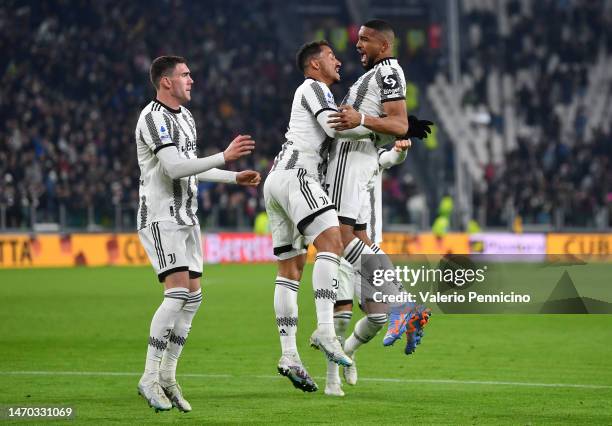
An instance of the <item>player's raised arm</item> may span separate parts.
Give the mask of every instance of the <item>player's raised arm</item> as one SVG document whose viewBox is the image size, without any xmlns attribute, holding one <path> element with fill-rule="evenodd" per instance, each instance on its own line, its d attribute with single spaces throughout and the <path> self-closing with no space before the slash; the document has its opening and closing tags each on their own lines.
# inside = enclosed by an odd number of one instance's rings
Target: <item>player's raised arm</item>
<svg viewBox="0 0 612 426">
<path fill-rule="evenodd" d="M 402 163 L 406 159 L 408 150 L 411 146 L 411 139 L 405 140 L 397 140 L 393 148 L 389 150 L 383 149 L 379 150 L 379 165 L 385 169 L 388 169 L 394 166 Z"/>
<path fill-rule="evenodd" d="M 181 158 L 179 154 L 178 150 L 174 144 L 167 144 L 166 149 L 159 149 L 156 154 L 160 161 L 166 173 L 170 178 L 175 179 L 198 174 L 223 165 L 242 157 L 248 155 L 253 151 L 255 144 L 250 135 L 239 135 L 230 143 L 225 151 L 209 156 L 201 158 L 189 159 Z"/>
</svg>

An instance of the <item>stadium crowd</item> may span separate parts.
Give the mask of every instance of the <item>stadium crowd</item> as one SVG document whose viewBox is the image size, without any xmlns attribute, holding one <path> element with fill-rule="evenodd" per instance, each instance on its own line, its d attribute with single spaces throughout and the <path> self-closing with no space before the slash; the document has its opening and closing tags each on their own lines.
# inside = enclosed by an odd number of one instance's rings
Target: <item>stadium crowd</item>
<svg viewBox="0 0 612 426">
<path fill-rule="evenodd" d="M 0 122 L 0 204 L 8 227 L 29 227 L 34 208 L 37 222 L 56 222 L 63 219 L 68 226 L 84 226 L 90 221 L 104 226 L 116 220 L 116 207 L 121 205 L 123 226 L 133 226 L 138 197 L 138 170 L 133 134 L 138 112 L 154 94 L 147 77 L 151 59 L 168 51 L 187 57 L 195 82 L 191 106 L 198 128 L 200 156 L 220 151 L 238 133 L 252 134 L 258 143 L 254 156 L 229 167 L 233 169 L 253 168 L 266 173 L 283 140 L 294 89 L 301 78 L 294 68 L 294 51 L 281 51 L 274 29 L 280 17 L 270 3 L 265 1 L 241 2 L 240 7 L 222 2 L 189 2 L 185 3 L 153 2 L 144 7 L 142 2 L 122 3 L 110 1 L 69 3 L 68 2 L 10 2 L 0 7 L 0 44 L 5 58 L 10 58 L 1 72 Z M 201 183 L 199 204 L 201 217 L 220 227 L 250 226 L 257 211 L 263 209 L 260 191 L 228 185 Z M 60 204 L 66 213 L 60 218 Z M 359 70 L 354 59 L 351 69 Z"/>
<path fill-rule="evenodd" d="M 229 167 L 234 169 L 253 168 L 266 174 L 283 139 L 294 89 L 301 80 L 293 65 L 293 52 L 282 46 L 274 29 L 283 17 L 271 1 L 229 2 L 146 2 L 121 3 L 109 0 L 93 2 L 9 1 L 0 6 L 0 47 L 7 61 L 0 71 L 0 211 L 8 228 L 29 228 L 35 209 L 37 222 L 63 222 L 69 226 L 83 226 L 92 221 L 103 226 L 114 226 L 120 206 L 123 227 L 134 226 L 138 194 L 138 170 L 133 134 L 138 112 L 155 93 L 146 77 L 152 57 L 171 52 L 187 57 L 195 82 L 190 110 L 194 113 L 198 129 L 200 156 L 219 151 L 239 132 L 253 135 L 258 144 L 254 155 Z M 581 8 L 582 2 L 542 1 L 528 17 L 511 1 L 513 27 L 508 38 L 499 37 L 495 15 L 484 12 L 473 12 L 465 18 L 480 28 L 485 49 L 475 49 L 465 58 L 467 70 L 492 66 L 497 43 L 506 43 L 504 65 L 517 75 L 526 70 L 534 74 L 535 84 L 521 87 L 518 97 L 523 121 L 538 130 L 521 142 L 519 151 L 509 154 L 506 168 L 490 168 L 488 191 L 478 201 L 487 204 L 487 225 L 501 225 L 509 202 L 515 205 L 521 215 L 545 223 L 558 205 L 566 208 L 565 224 L 588 224 L 598 206 L 611 205 L 609 134 L 600 132 L 589 145 L 569 144 L 558 137 L 558 117 L 552 113 L 557 102 L 567 102 L 586 88 L 586 66 L 594 60 L 597 42 L 606 37 L 611 48 L 610 28 L 592 7 Z M 255 215 L 262 210 L 261 189 L 246 189 L 236 186 L 201 182 L 199 201 L 202 222 L 222 227 L 250 226 Z M 406 200 L 419 191 L 395 171 L 385 179 L 385 192 L 392 195 L 386 204 L 395 220 L 407 221 Z M 360 70 L 351 48 L 341 57 L 346 78 L 336 93 L 340 98 Z M 486 100 L 486 84 L 479 82 L 465 102 Z M 552 74 L 544 72 L 546 59 L 556 52 L 562 65 Z M 522 36 L 528 27 L 536 30 L 528 43 Z M 582 37 L 566 37 L 567 27 L 573 33 L 580 26 Z M 576 131 L 579 136 L 584 121 L 576 119 Z M 558 25 L 544 25 L 553 16 Z"/>
<path fill-rule="evenodd" d="M 518 214 L 524 223 L 592 227 L 612 224 L 612 149 L 609 118 L 587 139 L 584 101 L 589 82 L 589 69 L 596 61 L 601 49 L 612 55 L 612 15 L 603 12 L 603 3 L 596 1 L 553 1 L 521 2 L 514 0 L 507 3 L 508 32 L 505 36 L 500 29 L 497 11 L 474 9 L 465 16 L 471 35 L 469 48 L 465 49 L 464 68 L 476 79 L 472 90 L 467 93 L 462 102 L 475 106 L 485 104 L 490 97 L 486 76 L 498 69 L 511 76 L 515 83 L 514 108 L 518 129 L 518 148 L 506 154 L 503 165 L 488 164 L 485 168 L 486 192 L 475 197 L 476 210 L 486 205 L 486 226 L 508 226 Z M 565 123 L 567 107 L 574 102 L 578 105 L 572 123 Z M 492 124 L 499 123 L 502 118 L 493 114 Z"/>
</svg>

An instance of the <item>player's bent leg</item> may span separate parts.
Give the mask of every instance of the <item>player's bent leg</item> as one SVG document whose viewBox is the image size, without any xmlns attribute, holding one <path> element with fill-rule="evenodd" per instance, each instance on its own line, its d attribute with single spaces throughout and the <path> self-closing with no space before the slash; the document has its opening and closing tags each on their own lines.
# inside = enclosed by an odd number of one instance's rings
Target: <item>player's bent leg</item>
<svg viewBox="0 0 612 426">
<path fill-rule="evenodd" d="M 310 338 L 311 346 L 324 352 L 328 359 L 340 365 L 351 365 L 352 361 L 343 351 L 334 330 L 333 312 L 338 286 L 338 277 L 342 244 L 339 232 L 337 218 L 334 210 L 328 210 L 317 217 L 305 229 L 304 235 L 309 239 L 314 239 L 313 243 L 317 249 L 317 253 L 313 270 L 313 286 L 317 316 L 317 328 Z"/>
<path fill-rule="evenodd" d="M 294 387 L 305 392 L 313 392 L 319 389 L 301 362 L 297 349 L 296 336 L 298 321 L 298 310 L 297 297 L 301 278 L 306 259 L 306 254 L 299 251 L 293 250 L 287 253 L 279 254 L 278 273 L 275 282 L 274 307 L 280 339 L 282 353 L 277 368 L 278 373 L 289 379 Z"/>
</svg>

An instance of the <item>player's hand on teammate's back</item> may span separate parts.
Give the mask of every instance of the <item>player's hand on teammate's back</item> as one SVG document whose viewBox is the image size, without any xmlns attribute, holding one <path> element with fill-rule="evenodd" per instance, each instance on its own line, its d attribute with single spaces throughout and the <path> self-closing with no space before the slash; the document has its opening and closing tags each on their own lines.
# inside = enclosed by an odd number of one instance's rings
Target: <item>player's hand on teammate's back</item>
<svg viewBox="0 0 612 426">
<path fill-rule="evenodd" d="M 237 173 L 236 178 L 236 183 L 243 186 L 249 186 L 254 187 L 258 185 L 261 181 L 261 177 L 259 173 L 255 171 L 251 170 L 245 170 Z"/>
<path fill-rule="evenodd" d="M 411 140 L 409 139 L 401 139 L 403 140 L 398 140 L 395 142 L 394 149 L 396 152 L 400 152 L 408 150 L 411 146 Z"/>
<path fill-rule="evenodd" d="M 237 159 L 250 154 L 254 149 L 255 145 L 255 141 L 251 139 L 251 135 L 238 135 L 228 146 L 224 152 L 224 156 L 225 162 L 229 162 L 237 160 Z"/>
<path fill-rule="evenodd" d="M 412 115 L 408 116 L 409 127 L 405 137 L 407 139 L 411 137 L 416 137 L 420 139 L 425 139 L 431 132 L 430 126 L 434 124 L 433 122 L 426 120 L 420 120 L 416 117 Z"/>
<path fill-rule="evenodd" d="M 357 112 L 352 106 L 348 105 L 341 105 L 337 113 L 333 113 L 329 115 L 330 119 L 328 122 L 333 129 L 339 131 L 351 129 L 356 127 L 360 125 L 361 121 L 361 113 Z"/>
</svg>

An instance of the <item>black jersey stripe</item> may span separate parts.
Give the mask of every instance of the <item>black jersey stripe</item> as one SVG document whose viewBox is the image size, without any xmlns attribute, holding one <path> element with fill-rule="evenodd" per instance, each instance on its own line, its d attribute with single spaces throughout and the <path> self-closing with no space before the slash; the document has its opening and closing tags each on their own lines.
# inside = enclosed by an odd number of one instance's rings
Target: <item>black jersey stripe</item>
<svg viewBox="0 0 612 426">
<path fill-rule="evenodd" d="M 364 77 L 361 83 L 357 89 L 355 101 L 353 103 L 353 108 L 358 111 L 362 104 L 366 94 L 367 94 L 368 86 L 374 74 L 374 71 L 372 71 Z"/>
<path fill-rule="evenodd" d="M 155 123 L 153 119 L 152 113 L 149 113 L 145 115 L 145 121 L 152 140 L 154 144 L 156 147 L 162 145 L 162 142 L 157 131 Z"/>
<path fill-rule="evenodd" d="M 305 96 L 303 94 L 301 98 L 301 103 L 302 107 L 308 111 L 308 112 L 312 114 L 312 111 L 307 101 Z"/>
<path fill-rule="evenodd" d="M 194 194 L 191 188 L 191 180 L 196 178 L 193 176 L 189 176 L 189 178 L 187 184 L 187 192 L 186 209 L 187 217 L 192 220 L 192 225 L 196 225 L 196 218 L 192 208 L 192 205 Z"/>
<path fill-rule="evenodd" d="M 318 82 L 312 82 L 310 86 L 315 94 L 316 97 L 322 109 L 329 107 L 329 106 L 326 100 L 325 95 L 322 88 L 321 87 Z"/>
<path fill-rule="evenodd" d="M 174 215 L 178 225 L 186 225 L 185 221 L 182 218 L 180 214 L 180 210 L 182 206 L 182 187 L 180 179 L 173 179 L 172 183 L 173 185 L 173 197 Z"/>
<path fill-rule="evenodd" d="M 146 196 L 142 195 L 140 199 L 140 223 L 137 228 L 142 229 L 146 224 L 148 213 L 146 201 Z"/>
<path fill-rule="evenodd" d="M 291 156 L 287 162 L 286 167 L 285 165 L 285 170 L 289 170 L 294 168 L 297 163 L 299 156 L 299 151 L 295 150 L 294 150 L 291 155 Z M 284 146 L 283 149 L 282 153 L 286 152 L 285 151 Z"/>
</svg>

